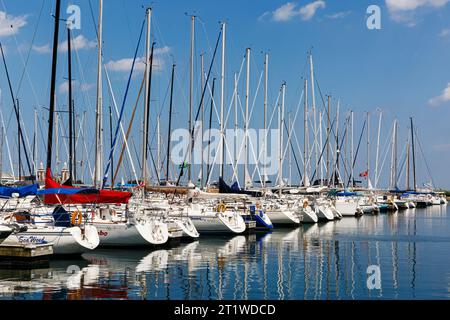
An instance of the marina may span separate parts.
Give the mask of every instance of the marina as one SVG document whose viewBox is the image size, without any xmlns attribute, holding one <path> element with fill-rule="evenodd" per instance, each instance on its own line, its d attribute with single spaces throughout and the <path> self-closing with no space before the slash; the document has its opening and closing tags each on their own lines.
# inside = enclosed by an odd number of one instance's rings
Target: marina
<svg viewBox="0 0 450 320">
<path fill-rule="evenodd" d="M 266 234 L 202 237 L 198 240 L 163 249 L 99 249 L 75 259 L 51 259 L 48 267 L 26 271 L 1 269 L 0 274 L 0 290 L 3 299 L 94 299 L 211 300 L 355 300 L 378 299 L 448 299 L 450 294 L 447 252 L 450 248 L 448 239 L 450 212 L 447 207 L 429 207 L 425 209 L 410 209 L 394 214 L 348 218 L 323 224 L 306 225 L 291 229 L 278 229 Z M 376 264 L 381 267 L 381 290 L 369 290 L 366 285 L 368 266 Z"/>
<path fill-rule="evenodd" d="M 35 33 L 27 45 L 11 41 L 27 23 L 16 23 L 29 17 L 6 14 L 5 1 L 1 0 L 0 17 L 0 274 L 0 300 L 414 300 L 449 299 L 450 205 L 444 170 L 434 168 L 449 145 L 437 144 L 438 136 L 430 138 L 429 126 L 441 119 L 424 117 L 413 107 L 401 112 L 391 108 L 400 98 L 386 94 L 382 103 L 361 99 L 362 88 L 349 90 L 337 69 L 339 59 L 322 46 L 305 48 L 306 42 L 294 50 L 267 48 L 266 40 L 254 46 L 255 35 L 243 39 L 244 32 L 226 18 L 213 23 L 207 18 L 185 10 L 175 35 L 171 19 L 178 19 L 178 11 L 168 19 L 166 4 L 150 6 L 93 0 L 74 5 L 65 0 L 37 1 L 30 6 L 39 6 L 39 14 L 32 17 Z M 303 5 L 290 2 L 257 18 L 260 28 L 270 23 L 286 23 L 297 16 L 305 24 L 322 10 L 330 10 L 325 1 L 319 0 Z M 282 51 L 297 51 L 293 60 L 281 73 Z M 429 99 L 429 106 L 450 101 L 447 88 L 441 97 Z M 325 25 L 348 15 L 325 15 Z M 51 81 L 42 88 L 41 72 Z M 22 65 L 18 66 L 13 50 L 19 51 Z M 9 29 L 3 26 L 1 19 L 12 20 Z M 111 21 L 122 9 L 124 13 L 113 25 Z M 131 58 L 117 59 L 117 50 Z M 25 60 L 22 54 L 26 45 L 29 53 Z M 391 13 L 393 0 L 385 1 Z M 165 43 L 166 32 L 173 36 Z"/>
</svg>

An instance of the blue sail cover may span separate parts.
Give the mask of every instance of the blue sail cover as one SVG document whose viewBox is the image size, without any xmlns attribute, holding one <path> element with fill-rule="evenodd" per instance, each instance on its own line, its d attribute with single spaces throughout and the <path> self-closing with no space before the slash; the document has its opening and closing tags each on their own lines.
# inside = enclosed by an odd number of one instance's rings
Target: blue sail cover
<svg viewBox="0 0 450 320">
<path fill-rule="evenodd" d="M 40 190 L 36 193 L 39 195 L 66 195 L 85 194 L 89 194 L 98 193 L 100 192 L 96 189 L 80 189 L 72 188 L 74 189 L 62 188 L 49 188 L 51 189 Z"/>
<path fill-rule="evenodd" d="M 22 187 L 0 187 L 0 197 L 2 197 L 11 198 L 14 193 L 18 194 L 20 199 L 21 198 L 32 195 L 37 195 L 39 186 L 37 183 L 33 185 Z"/>
</svg>

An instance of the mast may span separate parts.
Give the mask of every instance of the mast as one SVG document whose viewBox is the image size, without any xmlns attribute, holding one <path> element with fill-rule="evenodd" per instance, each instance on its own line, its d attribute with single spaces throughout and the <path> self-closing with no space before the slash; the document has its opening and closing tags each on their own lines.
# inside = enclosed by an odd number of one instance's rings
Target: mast
<svg viewBox="0 0 450 320">
<path fill-rule="evenodd" d="M 51 170 L 52 160 L 53 126 L 54 119 L 55 101 L 56 76 L 57 60 L 58 46 L 59 26 L 60 14 L 61 0 L 56 0 L 56 7 L 54 29 L 53 47 L 52 62 L 51 83 L 50 94 L 49 115 L 49 119 L 47 147 L 47 157 L 46 166 L 47 172 Z"/>
<path fill-rule="evenodd" d="M 244 187 L 246 190 L 247 186 L 248 166 L 248 133 L 249 111 L 249 97 L 250 75 L 250 57 L 251 49 L 247 47 L 246 52 L 246 58 L 247 62 L 246 67 L 246 85 L 245 106 L 245 110 L 244 133 Z"/>
<path fill-rule="evenodd" d="M 67 33 L 68 55 L 68 96 L 69 102 L 68 104 L 69 108 L 68 113 L 69 111 L 69 176 L 68 180 L 69 184 L 73 184 L 73 155 L 74 151 L 73 138 L 73 112 L 72 108 L 73 104 L 72 91 L 72 71 L 71 48 L 71 29 L 68 23 L 67 28 Z"/>
<path fill-rule="evenodd" d="M 395 118 L 393 126 L 393 129 L 391 157 L 391 188 L 396 190 L 397 186 L 397 121 Z"/>
<path fill-rule="evenodd" d="M 166 170 L 166 184 L 168 184 L 170 175 L 169 173 L 170 155 L 171 130 L 172 122 L 173 99 L 174 78 L 175 72 L 175 64 L 173 64 L 172 67 L 171 85 L 170 98 L 169 115 L 168 136 L 167 149 Z"/>
<path fill-rule="evenodd" d="M 158 178 L 158 180 L 160 180 L 160 176 L 161 160 L 161 156 L 160 152 L 161 148 L 161 144 L 160 125 L 160 116 L 158 113 L 157 118 L 157 163 L 156 174 Z"/>
<path fill-rule="evenodd" d="M 323 114 L 320 110 L 319 115 L 319 139 L 320 150 L 322 150 L 323 146 L 323 141 L 322 126 Z M 321 153 L 320 160 L 320 185 L 323 186 L 324 177 L 323 176 L 323 157 Z"/>
<path fill-rule="evenodd" d="M 369 189 L 370 179 L 370 129 L 369 112 L 367 112 L 367 189 Z"/>
<path fill-rule="evenodd" d="M 408 140 L 406 148 L 406 182 L 405 187 L 406 185 L 406 190 L 410 190 L 410 143 Z"/>
<path fill-rule="evenodd" d="M 237 73 L 234 73 L 234 131 L 235 135 L 237 135 L 238 129 L 238 86 Z M 238 154 L 239 148 L 237 143 L 235 143 L 234 158 L 234 169 L 236 172 L 235 174 L 237 179 L 239 177 L 238 166 Z"/>
<path fill-rule="evenodd" d="M 17 126 L 17 132 L 18 152 L 18 180 L 21 181 L 22 174 L 21 157 L 21 143 L 20 138 L 21 134 L 20 117 L 20 106 L 18 98 L 16 101 L 17 109 L 17 115 L 18 119 Z"/>
<path fill-rule="evenodd" d="M 220 111 L 220 121 L 221 143 L 221 166 L 220 175 L 223 179 L 224 175 L 225 153 L 225 129 L 226 125 L 224 123 L 224 110 L 225 76 L 225 56 L 226 34 L 226 24 L 224 21 L 222 24 L 222 50 L 221 73 L 221 88 Z"/>
<path fill-rule="evenodd" d="M 292 148 L 288 148 L 289 152 L 288 156 L 289 172 L 289 186 L 292 186 Z M 292 127 L 291 116 L 291 112 L 289 112 L 288 115 L 288 144 L 292 143 L 291 142 L 291 133 Z"/>
<path fill-rule="evenodd" d="M 278 179 L 278 183 L 280 187 L 279 192 L 281 197 L 282 192 L 283 180 L 283 146 L 284 140 L 283 142 L 284 135 L 283 137 L 284 127 L 284 118 L 285 96 L 285 91 L 286 85 L 287 84 L 283 83 L 281 88 L 282 92 L 282 101 L 280 106 L 279 107 L 279 157 L 278 170 L 279 174 Z"/>
<path fill-rule="evenodd" d="M 203 52 L 200 56 L 201 62 L 201 88 L 203 88 L 205 84 L 204 65 L 204 54 Z M 205 187 L 204 186 L 204 177 L 205 179 L 204 172 L 204 161 L 203 154 L 202 152 L 201 161 L 201 188 Z M 202 131 L 204 131 L 204 111 L 205 113 L 204 106 L 204 100 L 202 100 L 201 105 L 201 115 Z"/>
<path fill-rule="evenodd" d="M 110 134 L 110 147 L 112 150 L 113 144 L 113 128 L 112 113 L 112 109 L 110 104 L 109 109 L 109 116 Z M 111 177 L 113 177 L 114 159 L 112 155 L 111 160 Z M 113 181 L 111 184 L 111 190 L 114 188 Z"/>
<path fill-rule="evenodd" d="M 145 90 L 144 109 L 143 126 L 142 149 L 142 165 L 141 178 L 143 183 L 146 184 L 147 180 L 147 158 L 148 136 L 150 98 L 151 71 L 152 65 L 151 67 L 152 62 L 150 57 L 153 52 L 153 45 L 151 50 L 150 47 L 151 27 L 151 23 L 152 9 L 148 7 L 146 11 L 147 27 L 146 50 L 146 56 L 145 61 L 146 65 L 145 70 Z"/>
<path fill-rule="evenodd" d="M 55 141 L 56 153 L 55 157 L 56 163 L 56 171 L 58 174 L 60 170 L 59 166 L 60 162 L 59 155 L 59 118 L 59 114 L 60 113 L 56 112 L 55 125 Z"/>
<path fill-rule="evenodd" d="M 413 184 L 414 190 L 415 192 L 417 188 L 416 177 L 416 168 L 415 155 L 415 151 L 414 134 L 414 130 L 413 121 L 412 117 L 410 117 L 411 131 L 411 137 L 412 149 L 413 167 Z"/>
<path fill-rule="evenodd" d="M 340 106 L 340 100 L 339 98 L 337 103 L 336 118 L 336 136 L 335 155 L 335 160 L 336 158 L 335 164 L 336 166 L 334 176 L 334 183 L 338 182 L 337 183 L 338 186 L 339 184 L 339 156 L 340 152 L 339 147 L 339 126 Z"/>
<path fill-rule="evenodd" d="M 318 168 L 318 162 L 319 156 L 318 152 L 317 127 L 316 109 L 315 92 L 314 68 L 312 53 L 311 50 L 309 55 L 310 69 L 311 91 L 312 106 L 313 120 L 314 141 L 315 161 L 314 160 L 315 166 L 315 172 L 317 172 Z"/>
<path fill-rule="evenodd" d="M 77 151 L 76 147 L 77 145 L 77 135 L 76 118 L 77 118 L 75 110 L 75 104 L 73 99 L 72 101 L 72 109 L 73 125 L 72 123 L 73 129 L 73 133 L 74 131 L 73 138 L 73 180 L 76 184 L 77 180 L 77 161 L 76 157 Z"/>
<path fill-rule="evenodd" d="M 192 121 L 193 99 L 193 85 L 194 79 L 193 81 L 194 65 L 194 53 L 195 31 L 195 17 L 193 14 L 191 17 L 191 33 L 190 56 L 190 71 L 189 94 L 189 120 L 188 124 L 190 134 L 191 133 L 192 127 Z M 192 170 L 192 151 L 194 147 L 194 137 L 192 136 L 190 137 L 189 152 L 189 156 L 188 177 L 188 181 L 191 182 Z"/>
<path fill-rule="evenodd" d="M 34 174 L 37 180 L 37 175 L 38 165 L 37 163 L 38 159 L 38 134 L 37 121 L 38 117 L 36 108 L 35 107 L 34 114 L 34 136 L 35 134 L 34 141 L 34 156 L 33 154 L 34 162 L 33 160 L 34 166 Z M 3 133 L 3 127 L 2 129 L 2 135 Z M 1 173 L 1 168 L 0 170 L 0 175 Z M 1 183 L 1 178 L 0 180 L 0 185 Z"/>
<path fill-rule="evenodd" d="M 98 45 L 97 78 L 97 90 L 96 113 L 96 139 L 95 144 L 96 148 L 94 174 L 94 187 L 101 187 L 103 164 L 103 123 L 102 119 L 103 115 L 102 96 L 102 30 L 103 8 L 103 0 L 99 0 L 99 10 L 98 33 Z"/>
<path fill-rule="evenodd" d="M 354 113 L 355 112 L 351 111 L 351 148 L 350 152 L 351 162 L 351 180 L 350 180 L 352 184 L 351 186 L 353 189 L 354 185 Z"/>
<path fill-rule="evenodd" d="M 267 132 L 266 134 L 267 128 L 267 115 L 268 93 L 268 70 L 269 60 L 269 56 L 266 52 L 265 56 L 265 60 L 264 64 L 265 70 L 264 75 L 265 73 L 264 88 L 264 116 L 263 114 L 264 120 L 263 135 L 264 139 L 263 146 L 263 164 L 264 162 L 263 171 L 263 179 L 262 186 L 265 187 L 266 185 L 266 166 L 267 144 Z M 237 101 L 237 96 L 236 99 Z"/>
<path fill-rule="evenodd" d="M 328 185 L 330 185 L 331 175 L 330 156 L 330 142 L 331 122 L 330 116 L 331 108 L 331 96 L 329 95 L 327 96 L 328 100 L 327 119 L 327 127 L 326 131 L 327 137 L 326 142 L 327 140 L 326 155 L 326 163 L 327 181 Z"/>
<path fill-rule="evenodd" d="M 306 187 L 308 183 L 307 167 L 308 149 L 308 93 L 307 95 L 308 89 L 308 81 L 306 78 L 304 81 L 304 156 L 303 179 L 303 183 L 304 187 Z"/>
<path fill-rule="evenodd" d="M 214 102 L 215 86 L 216 78 L 213 78 L 213 80 L 211 92 L 211 104 L 210 109 L 209 126 L 209 130 L 208 149 L 208 154 L 207 173 L 207 183 L 209 182 L 211 171 L 210 173 L 211 167 L 210 169 L 211 163 L 210 152 L 211 138 L 212 118 Z"/>
<path fill-rule="evenodd" d="M 381 129 L 382 113 L 380 109 L 379 114 L 378 130 L 377 137 L 377 142 L 376 155 L 375 174 L 375 183 L 374 188 L 376 189 L 378 185 L 378 168 L 379 156 L 380 138 Z"/>
</svg>

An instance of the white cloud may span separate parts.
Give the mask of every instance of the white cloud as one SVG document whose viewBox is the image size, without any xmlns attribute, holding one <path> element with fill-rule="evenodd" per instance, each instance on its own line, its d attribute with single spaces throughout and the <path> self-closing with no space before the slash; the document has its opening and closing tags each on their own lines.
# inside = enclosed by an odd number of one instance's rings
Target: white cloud
<svg viewBox="0 0 450 320">
<path fill-rule="evenodd" d="M 92 83 L 84 83 L 80 84 L 79 81 L 75 80 L 72 81 L 72 86 L 73 90 L 79 90 L 83 92 L 87 92 L 96 87 L 96 84 Z M 68 93 L 69 88 L 68 83 L 68 81 L 65 81 L 61 83 L 58 88 L 58 92 L 61 94 L 65 94 Z"/>
<path fill-rule="evenodd" d="M 295 17 L 299 16 L 303 20 L 309 20 L 313 18 L 316 13 L 318 9 L 322 9 L 326 7 L 325 1 L 321 0 L 317 0 L 299 8 L 297 4 L 293 2 L 286 3 L 272 12 L 266 12 L 261 15 L 257 20 L 262 20 L 267 17 L 270 16 L 273 21 L 280 22 L 286 22 L 291 20 Z"/>
<path fill-rule="evenodd" d="M 438 106 L 446 102 L 450 101 L 450 83 L 448 83 L 446 88 L 442 91 L 441 95 L 438 96 L 430 99 L 429 100 L 428 102 L 429 106 Z"/>
<path fill-rule="evenodd" d="M 51 49 L 49 44 L 46 44 L 41 46 L 35 45 L 32 46 L 32 49 L 38 53 L 43 54 L 51 53 Z"/>
<path fill-rule="evenodd" d="M 297 5 L 291 2 L 289 2 L 276 9 L 273 13 L 273 17 L 271 18 L 275 21 L 279 21 L 282 22 L 291 20 L 294 16 L 298 15 L 298 11 L 295 10 L 295 9 Z"/>
<path fill-rule="evenodd" d="M 309 20 L 314 17 L 315 14 L 318 9 L 323 8 L 321 9 L 325 8 L 326 5 L 324 1 L 320 0 L 313 2 L 301 8 L 299 12 L 302 17 L 303 20 Z"/>
<path fill-rule="evenodd" d="M 439 33 L 439 37 L 446 37 L 450 36 L 450 29 L 444 29 Z"/>
<path fill-rule="evenodd" d="M 340 12 L 337 12 L 333 14 L 327 15 L 326 16 L 327 18 L 332 19 L 339 19 L 344 18 L 351 14 L 353 12 L 349 11 L 344 11 Z"/>
<path fill-rule="evenodd" d="M 417 10 L 423 7 L 439 8 L 445 6 L 450 0 L 385 0 L 386 5 L 390 13 L 393 20 L 399 22 L 403 22 L 410 26 L 414 26 L 416 24 L 415 19 L 415 14 Z"/>
<path fill-rule="evenodd" d="M 76 50 L 89 49 L 95 48 L 98 44 L 94 41 L 90 41 L 83 36 L 84 35 L 80 35 L 72 39 L 71 44 L 72 50 Z M 59 44 L 59 50 L 62 52 L 67 52 L 68 50 L 68 46 L 67 41 L 64 41 Z"/>
<path fill-rule="evenodd" d="M 124 58 L 117 60 L 112 60 L 107 63 L 106 66 L 110 71 L 119 72 L 130 72 L 133 62 L 133 58 Z M 165 66 L 165 62 L 164 55 L 166 55 L 170 52 L 171 48 L 166 46 L 161 48 L 156 48 L 154 52 L 153 63 L 153 71 L 159 71 L 163 70 Z M 138 57 L 135 63 L 134 72 L 141 73 L 145 71 L 145 57 Z"/>
<path fill-rule="evenodd" d="M 24 27 L 27 23 L 27 17 L 26 15 L 20 16 L 15 16 L 9 15 L 5 12 L 4 11 L 0 11 L 0 37 L 4 37 L 13 35 L 18 33 L 22 27 Z"/>
</svg>

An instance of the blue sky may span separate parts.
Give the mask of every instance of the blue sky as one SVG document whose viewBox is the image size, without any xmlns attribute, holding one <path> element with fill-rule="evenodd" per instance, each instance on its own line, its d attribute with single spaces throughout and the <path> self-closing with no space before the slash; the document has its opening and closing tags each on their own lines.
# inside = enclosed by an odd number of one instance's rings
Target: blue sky
<svg viewBox="0 0 450 320">
<path fill-rule="evenodd" d="M 342 115 L 349 110 L 354 110 L 356 123 L 355 140 L 359 134 L 365 111 L 371 112 L 371 162 L 374 163 L 377 128 L 377 108 L 383 110 L 381 145 L 385 146 L 394 118 L 399 119 L 399 144 L 404 144 L 408 135 L 409 117 L 413 117 L 419 132 L 422 148 L 437 186 L 450 188 L 450 174 L 446 168 L 450 155 L 450 127 L 446 124 L 450 118 L 450 20 L 450 5 L 448 0 L 324 1 L 303 0 L 299 1 L 210 1 L 204 0 L 182 1 L 138 1 L 113 0 L 104 3 L 104 61 L 109 69 L 115 96 L 119 106 L 122 100 L 129 68 L 145 13 L 145 7 L 151 5 L 153 9 L 152 37 L 157 44 L 157 63 L 152 92 L 153 107 L 151 115 L 153 129 L 157 113 L 161 113 L 162 129 L 166 132 L 168 102 L 167 93 L 172 62 L 177 64 L 175 96 L 175 127 L 185 127 L 187 122 L 189 41 L 190 22 L 186 14 L 197 14 L 196 33 L 196 79 L 199 84 L 200 53 L 205 52 L 206 66 L 210 61 L 219 29 L 219 21 L 227 21 L 226 105 L 230 104 L 233 86 L 233 73 L 239 71 L 246 47 L 252 47 L 251 80 L 251 97 L 255 95 L 259 77 L 263 69 L 264 52 L 270 53 L 270 103 L 274 103 L 282 81 L 287 82 L 286 111 L 295 110 L 300 97 L 308 50 L 312 47 L 316 74 L 322 93 L 333 95 L 333 106 L 340 98 Z M 4 46 L 14 89 L 24 111 L 23 116 L 30 139 L 33 131 L 33 109 L 38 108 L 40 117 L 44 119 L 47 115 L 44 106 L 48 106 L 51 58 L 50 50 L 53 33 L 53 1 L 23 1 L 1 0 L 0 5 L 0 40 Z M 81 30 L 75 30 L 73 35 L 77 50 L 74 60 L 75 99 L 78 112 L 86 111 L 88 116 L 85 137 L 93 137 L 94 125 L 96 58 L 96 35 L 88 0 L 70 1 L 81 7 Z M 3 67 L 0 78 L 1 102 L 11 148 L 15 150 L 16 127 L 10 116 L 13 111 Z M 64 83 L 67 76 L 67 54 L 61 46 L 59 54 L 57 100 L 59 109 L 66 108 L 67 95 Z M 366 26 L 366 9 L 371 3 L 381 7 L 381 30 L 369 30 Z M 127 121 L 135 101 L 144 65 L 138 63 L 139 74 L 133 77 L 126 113 Z M 425 165 L 418 150 L 418 184 L 430 181 Z M 262 123 L 262 112 L 254 112 L 251 126 L 260 127 Z M 362 146 L 357 170 L 364 170 L 366 147 Z M 220 77 L 220 54 L 213 68 L 213 76 Z M 133 131 L 133 138 L 139 151 L 139 127 Z M 390 163 L 388 154 L 384 168 L 386 184 Z M 298 138 L 302 137 L 301 119 L 295 125 Z M 105 107 L 109 106 L 109 94 L 104 82 Z M 97 20 L 98 2 L 91 0 L 94 15 Z M 262 87 L 256 99 L 257 105 L 262 106 Z M 200 98 L 200 90 L 197 84 L 195 91 L 196 105 Z M 65 29 L 61 27 L 60 42 L 64 42 L 66 37 Z M 9 159 L 4 155 L 4 172 L 9 168 Z M 29 58 L 23 78 L 23 63 L 29 54 Z M 62 17 L 69 2 L 62 1 Z M 244 81 L 240 81 L 239 90 L 243 97 Z M 109 135 L 107 118 L 105 118 L 105 135 Z M 140 45 L 139 56 L 144 57 L 144 46 Z M 64 145 L 60 152 L 65 159 Z M 87 149 L 92 153 L 90 140 Z M 39 154 L 42 162 L 45 152 Z M 17 90 L 21 78 L 21 88 Z"/>
</svg>

